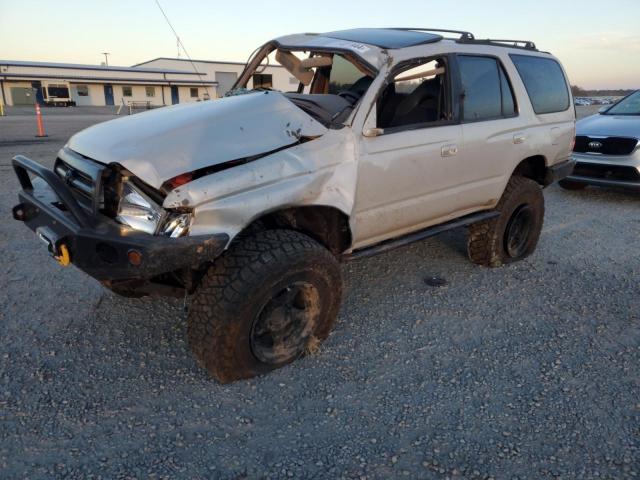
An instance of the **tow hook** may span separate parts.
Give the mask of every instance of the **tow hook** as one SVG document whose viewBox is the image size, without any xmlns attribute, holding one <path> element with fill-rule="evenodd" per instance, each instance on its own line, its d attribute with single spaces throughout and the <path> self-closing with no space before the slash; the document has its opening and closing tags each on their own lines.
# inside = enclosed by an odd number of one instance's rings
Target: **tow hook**
<svg viewBox="0 0 640 480">
<path fill-rule="evenodd" d="M 63 266 L 67 266 L 71 263 L 70 254 L 67 246 L 49 227 L 40 227 L 36 229 L 36 236 L 45 243 L 49 252 L 58 263 Z"/>
<path fill-rule="evenodd" d="M 60 254 L 57 256 L 54 255 L 54 258 L 57 260 L 59 264 L 65 267 L 69 265 L 71 263 L 70 259 L 70 255 L 67 246 L 63 243 L 61 243 L 58 248 Z"/>
</svg>

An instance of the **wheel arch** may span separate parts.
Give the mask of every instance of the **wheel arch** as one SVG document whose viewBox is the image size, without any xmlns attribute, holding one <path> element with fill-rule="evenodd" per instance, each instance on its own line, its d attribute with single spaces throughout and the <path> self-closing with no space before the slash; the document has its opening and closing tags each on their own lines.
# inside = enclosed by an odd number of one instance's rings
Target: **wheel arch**
<svg viewBox="0 0 640 480">
<path fill-rule="evenodd" d="M 290 229 L 307 235 L 324 246 L 336 256 L 345 251 L 351 246 L 353 238 L 349 222 L 349 216 L 338 208 L 330 206 L 313 206 L 296 206 L 279 209 L 259 216 L 244 228 L 235 238 L 239 238 L 259 231 L 273 229 Z"/>
<path fill-rule="evenodd" d="M 548 170 L 547 159 L 542 155 L 534 155 L 524 159 L 517 165 L 512 174 L 512 176 L 516 175 L 531 179 L 535 181 L 542 186 L 548 186 L 547 175 L 547 168 Z"/>
</svg>

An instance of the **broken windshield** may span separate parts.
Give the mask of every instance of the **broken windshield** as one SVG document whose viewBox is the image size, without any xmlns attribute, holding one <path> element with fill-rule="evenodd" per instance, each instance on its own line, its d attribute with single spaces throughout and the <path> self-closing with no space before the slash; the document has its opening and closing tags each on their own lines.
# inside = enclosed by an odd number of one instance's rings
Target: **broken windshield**
<svg viewBox="0 0 640 480">
<path fill-rule="evenodd" d="M 272 90 L 272 84 L 264 81 L 262 75 L 267 65 L 276 65 L 284 67 L 291 76 L 291 84 L 298 86 L 294 90 L 282 93 L 297 106 L 326 125 L 333 125 L 344 122 L 359 100 L 365 94 L 374 78 L 375 74 L 370 68 L 362 64 L 356 57 L 344 52 L 291 50 L 269 48 L 265 46 L 251 59 L 236 85 L 229 95 L 235 95 L 257 90 Z"/>
</svg>

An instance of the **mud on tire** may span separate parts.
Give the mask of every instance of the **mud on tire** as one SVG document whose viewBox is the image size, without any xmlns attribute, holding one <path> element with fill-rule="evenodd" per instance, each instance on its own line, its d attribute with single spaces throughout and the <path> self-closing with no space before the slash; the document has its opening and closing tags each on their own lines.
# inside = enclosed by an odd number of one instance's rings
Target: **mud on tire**
<svg viewBox="0 0 640 480">
<path fill-rule="evenodd" d="M 283 366 L 317 347 L 329 334 L 337 317 L 341 298 L 341 277 L 338 262 L 328 250 L 306 235 L 291 230 L 269 230 L 252 234 L 238 241 L 211 266 L 195 293 L 187 320 L 188 342 L 199 364 L 222 383 L 255 376 Z"/>
<path fill-rule="evenodd" d="M 493 219 L 473 224 L 469 228 L 468 243 L 467 247 L 470 260 L 476 264 L 493 267 L 498 267 L 504 264 L 520 260 L 532 254 L 536 248 L 543 224 L 544 212 L 544 199 L 541 187 L 533 180 L 519 176 L 513 176 L 509 181 L 496 209 L 501 215 Z"/>
</svg>

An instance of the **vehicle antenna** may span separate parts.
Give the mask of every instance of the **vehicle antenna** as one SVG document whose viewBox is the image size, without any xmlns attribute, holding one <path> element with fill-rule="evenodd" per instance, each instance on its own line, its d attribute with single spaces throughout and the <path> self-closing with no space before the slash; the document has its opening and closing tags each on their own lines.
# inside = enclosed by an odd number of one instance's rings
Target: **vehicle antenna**
<svg viewBox="0 0 640 480">
<path fill-rule="evenodd" d="M 209 90 L 202 77 L 202 75 L 197 69 L 194 63 L 179 36 L 159 2 L 159 0 L 155 0 L 155 2 L 161 12 L 176 38 L 178 50 L 178 59 L 179 57 L 180 47 L 183 50 L 187 58 L 190 62 L 195 72 L 198 76 L 209 98 L 212 98 L 210 94 Z"/>
</svg>

